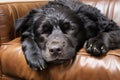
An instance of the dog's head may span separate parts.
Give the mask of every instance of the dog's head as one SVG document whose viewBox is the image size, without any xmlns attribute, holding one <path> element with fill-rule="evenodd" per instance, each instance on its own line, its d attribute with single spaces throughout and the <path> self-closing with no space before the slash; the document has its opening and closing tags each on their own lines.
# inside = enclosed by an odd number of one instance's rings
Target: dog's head
<svg viewBox="0 0 120 80">
<path fill-rule="evenodd" d="M 49 6 L 49 5 L 44 7 L 41 9 L 35 9 L 30 12 L 27 16 L 18 20 L 15 25 L 17 30 L 20 29 L 21 29 L 22 33 L 22 37 L 28 36 L 28 34 L 32 34 L 30 35 L 38 45 L 42 53 L 42 57 L 48 62 L 54 61 L 58 61 L 58 62 L 66 60 L 73 58 L 76 54 L 76 50 L 77 52 L 81 46 L 82 48 L 85 38 L 85 34 L 86 36 L 84 29 L 84 25 L 81 19 L 75 12 L 71 10 L 67 7 L 60 5 L 55 5 L 56 4 Z"/>
</svg>

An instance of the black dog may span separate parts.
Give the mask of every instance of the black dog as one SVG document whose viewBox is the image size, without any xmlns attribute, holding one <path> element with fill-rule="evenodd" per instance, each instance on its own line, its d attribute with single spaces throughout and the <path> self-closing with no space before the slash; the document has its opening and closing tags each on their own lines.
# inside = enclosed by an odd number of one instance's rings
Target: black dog
<svg viewBox="0 0 120 80">
<path fill-rule="evenodd" d="M 55 0 L 57 1 L 52 1 L 50 2 L 46 5 L 41 8 L 31 10 L 29 14 L 22 18 L 16 21 L 15 25 L 16 29 L 17 30 L 21 30 L 22 34 L 21 40 L 22 44 L 22 48 L 27 62 L 30 66 L 31 67 L 37 69 L 44 69 L 48 66 L 46 64 L 49 62 L 62 63 L 74 57 L 75 56 L 77 51 L 84 46 L 87 52 L 94 56 L 98 56 L 105 55 L 108 51 L 110 49 L 120 48 L 120 29 L 116 24 L 114 21 L 110 20 L 102 14 L 101 15 L 100 11 L 93 7 L 88 5 L 86 5 L 78 1 L 62 0 Z"/>
</svg>

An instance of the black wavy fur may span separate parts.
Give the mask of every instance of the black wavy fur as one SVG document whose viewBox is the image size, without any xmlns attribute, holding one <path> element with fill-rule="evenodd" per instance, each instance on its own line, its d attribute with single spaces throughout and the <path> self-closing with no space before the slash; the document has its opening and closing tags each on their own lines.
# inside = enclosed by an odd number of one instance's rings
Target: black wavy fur
<svg viewBox="0 0 120 80">
<path fill-rule="evenodd" d="M 118 25 L 112 20 L 109 19 L 100 12 L 100 10 L 96 9 L 96 8 L 89 5 L 83 4 L 82 2 L 75 0 L 55 0 L 57 1 L 52 1 L 45 5 L 41 8 L 31 10 L 26 16 L 22 18 L 17 20 L 15 24 L 16 31 L 21 31 L 22 35 L 21 44 L 22 42 L 22 48 L 27 62 L 30 66 L 31 67 L 35 69 L 44 69 L 47 67 L 47 63 L 52 62 L 62 63 L 66 61 L 67 60 L 72 59 L 75 55 L 75 54 L 80 48 L 84 47 L 88 53 L 94 56 L 100 56 L 104 55 L 109 51 L 107 50 L 113 49 L 120 48 L 120 29 Z M 54 48 L 58 47 L 57 48 L 57 49 Z"/>
</svg>

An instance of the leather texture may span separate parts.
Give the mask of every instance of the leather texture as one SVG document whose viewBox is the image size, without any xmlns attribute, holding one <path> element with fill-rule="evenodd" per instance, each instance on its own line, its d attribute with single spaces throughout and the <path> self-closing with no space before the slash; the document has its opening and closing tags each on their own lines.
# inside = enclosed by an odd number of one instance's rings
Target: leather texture
<svg viewBox="0 0 120 80">
<path fill-rule="evenodd" d="M 90 54 L 86 53 L 84 49 L 82 49 L 78 52 L 76 57 L 75 60 L 71 60 L 71 61 L 61 65 L 54 65 L 50 64 L 47 70 L 40 71 L 36 71 L 32 69 L 28 66 L 26 62 L 23 54 L 21 49 L 20 38 L 16 38 L 16 39 L 10 42 L 2 44 L 0 51 L 1 55 L 1 78 L 5 78 L 5 75 L 13 78 L 18 80 L 20 79 L 21 80 L 119 80 L 120 78 L 119 73 L 120 75 L 120 49 L 112 50 L 110 50 L 106 56 L 97 58 L 89 55 Z"/>
<path fill-rule="evenodd" d="M 0 4 L 0 32 L 2 45 L 0 47 L 0 80 L 120 80 L 120 49 L 112 50 L 110 50 L 106 56 L 102 57 L 96 57 L 98 58 L 88 55 L 90 54 L 86 53 L 84 49 L 81 49 L 77 54 L 77 55 L 74 60 L 71 60 L 71 61 L 61 65 L 57 65 L 49 64 L 49 65 L 48 69 L 41 71 L 36 71 L 30 68 L 27 64 L 24 57 L 23 53 L 21 49 L 20 38 L 17 38 L 11 41 L 9 41 L 17 36 L 14 31 L 13 26 L 13 22 L 18 18 L 25 15 L 31 8 L 33 8 L 41 6 L 48 2 L 35 2 L 29 3 L 31 2 L 27 2 L 25 3 L 8 3 Z M 107 16 L 111 19 L 113 19 L 120 27 L 120 4 L 120 0 L 82 0 L 83 2 L 91 5 L 96 7 L 101 10 L 101 12 Z M 7 43 L 2 43 L 5 42 Z"/>
</svg>

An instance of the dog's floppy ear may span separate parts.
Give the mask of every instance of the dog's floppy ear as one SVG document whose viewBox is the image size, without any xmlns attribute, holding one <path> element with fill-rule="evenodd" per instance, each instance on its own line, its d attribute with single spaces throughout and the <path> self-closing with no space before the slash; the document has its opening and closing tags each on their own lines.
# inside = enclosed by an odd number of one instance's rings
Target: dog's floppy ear
<svg viewBox="0 0 120 80">
<path fill-rule="evenodd" d="M 17 19 L 14 24 L 15 30 L 17 32 L 23 27 L 21 26 L 25 26 L 24 25 L 27 20 L 27 19 L 23 17 L 24 18 Z"/>
<path fill-rule="evenodd" d="M 32 23 L 33 17 L 35 14 L 36 13 L 39 11 L 36 9 L 34 9 L 32 10 L 25 16 L 16 20 L 14 24 L 15 31 L 17 32 L 21 31 L 19 32 L 23 32 L 30 26 L 27 26 L 27 23 L 30 19 Z"/>
</svg>

